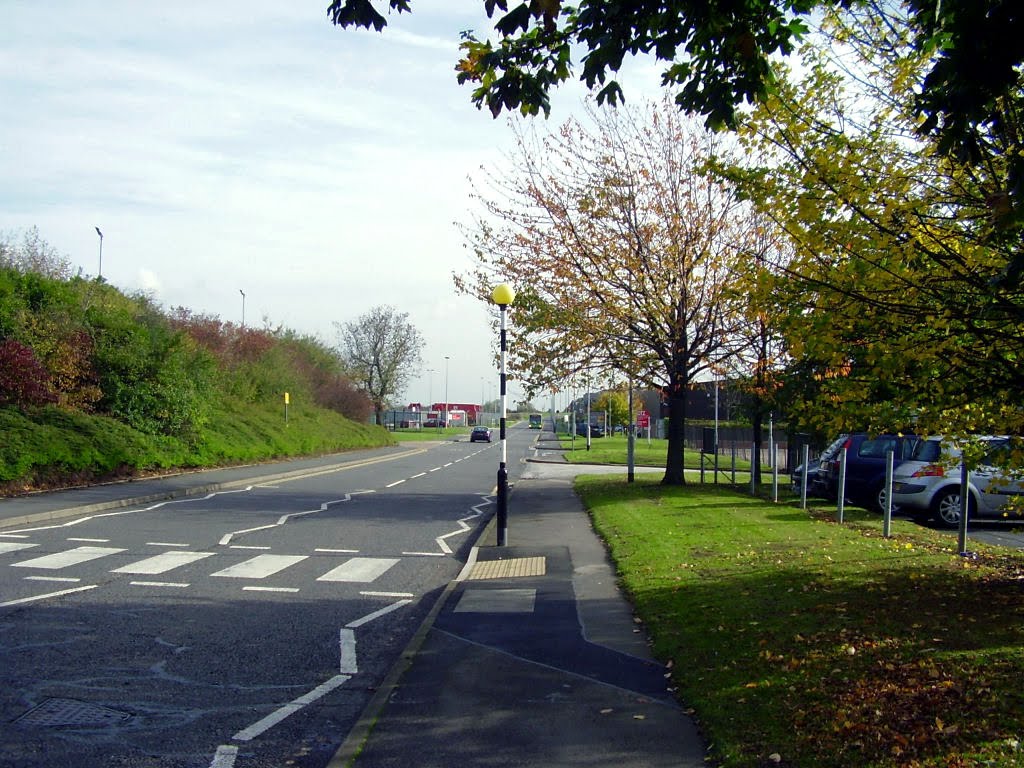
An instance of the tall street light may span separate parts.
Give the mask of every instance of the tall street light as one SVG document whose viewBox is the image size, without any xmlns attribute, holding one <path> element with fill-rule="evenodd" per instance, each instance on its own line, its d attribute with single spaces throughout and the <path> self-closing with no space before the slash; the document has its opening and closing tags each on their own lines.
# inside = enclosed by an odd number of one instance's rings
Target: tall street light
<svg viewBox="0 0 1024 768">
<path fill-rule="evenodd" d="M 432 392 L 432 384 L 433 378 L 432 374 L 437 370 L 428 368 L 426 371 L 428 375 L 428 410 L 433 409 Z"/>
<path fill-rule="evenodd" d="M 505 546 L 507 542 L 508 512 L 508 484 L 506 434 L 507 393 L 506 386 L 506 364 L 507 350 L 506 325 L 507 307 L 514 301 L 515 292 L 510 285 L 503 283 L 494 288 L 491 295 L 492 301 L 499 307 L 500 313 L 500 420 L 499 424 L 500 446 L 500 458 L 497 476 L 497 546 Z"/>
<path fill-rule="evenodd" d="M 445 356 L 446 365 L 445 372 L 445 396 L 444 419 L 444 425 L 446 429 L 449 425 L 449 406 L 448 393 L 449 371 L 449 356 Z"/>
<path fill-rule="evenodd" d="M 103 240 L 103 234 L 97 225 L 95 229 L 99 237 L 99 263 L 98 280 L 102 280 L 102 262 Z"/>
<path fill-rule="evenodd" d="M 243 330 L 245 327 L 245 307 L 246 295 L 243 290 L 239 289 L 239 293 L 241 294 L 242 303 L 241 326 Z"/>
</svg>

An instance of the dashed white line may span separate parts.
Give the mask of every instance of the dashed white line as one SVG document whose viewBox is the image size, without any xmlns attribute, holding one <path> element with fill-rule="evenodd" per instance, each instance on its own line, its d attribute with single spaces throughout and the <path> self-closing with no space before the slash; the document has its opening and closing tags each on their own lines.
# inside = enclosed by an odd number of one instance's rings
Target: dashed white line
<svg viewBox="0 0 1024 768">
<path fill-rule="evenodd" d="M 427 471 L 430 472 L 430 473 L 438 471 L 442 469 L 444 467 L 436 467 Z"/>
<path fill-rule="evenodd" d="M 53 582 L 77 583 L 81 581 L 81 578 L 65 577 L 42 576 L 32 575 L 23 578 L 26 580 L 31 580 Z"/>
<path fill-rule="evenodd" d="M 229 745 L 220 745 L 217 749 L 209 768 L 233 768 L 236 759 L 239 751 L 237 746 Z"/>
<path fill-rule="evenodd" d="M 356 647 L 356 640 L 354 630 L 347 628 L 341 628 L 339 635 L 340 671 L 343 674 L 354 675 L 358 673 L 358 669 Z"/>
<path fill-rule="evenodd" d="M 74 538 L 70 537 L 66 539 L 68 541 L 86 543 L 109 543 L 110 540 L 105 538 Z"/>
<path fill-rule="evenodd" d="M 235 545 L 231 545 L 228 547 L 232 549 L 247 550 L 253 550 L 266 551 L 272 548 L 269 546 L 259 546 Z"/>
<path fill-rule="evenodd" d="M 414 593 L 390 592 L 364 591 L 359 592 L 360 596 L 377 597 L 400 598 L 414 598 Z"/>
<path fill-rule="evenodd" d="M 407 551 L 402 553 L 403 556 L 410 556 L 433 557 L 444 557 L 446 553 L 442 552 L 409 552 Z"/>
<path fill-rule="evenodd" d="M 385 486 L 385 488 L 391 488 L 406 482 L 406 481 L 407 480 L 403 479 L 394 482 Z"/>
<path fill-rule="evenodd" d="M 163 542 L 146 542 L 146 546 L 161 546 L 165 547 L 186 548 L 192 546 L 191 544 L 187 543 Z"/>
<path fill-rule="evenodd" d="M 315 548 L 314 552 L 322 553 L 335 554 L 354 554 L 360 551 L 356 549 L 342 549 L 320 548 Z"/>
<path fill-rule="evenodd" d="M 277 592 L 278 593 L 296 593 L 300 591 L 299 588 L 273 587 L 249 586 L 243 587 L 243 591 Z"/>
<path fill-rule="evenodd" d="M 428 472 L 422 472 L 417 474 L 410 477 L 409 479 L 414 479 L 425 476 Z"/>
<path fill-rule="evenodd" d="M 317 700 L 341 685 L 349 679 L 348 675 L 338 674 L 308 693 L 281 707 L 256 723 L 235 734 L 232 738 L 239 741 L 250 741 L 294 713 L 299 711 L 305 706 Z"/>
</svg>

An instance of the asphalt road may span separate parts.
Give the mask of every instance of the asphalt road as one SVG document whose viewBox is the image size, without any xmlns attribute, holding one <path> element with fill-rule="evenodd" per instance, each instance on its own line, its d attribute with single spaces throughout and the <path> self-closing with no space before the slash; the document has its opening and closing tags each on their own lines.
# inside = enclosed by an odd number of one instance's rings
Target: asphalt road
<svg viewBox="0 0 1024 768">
<path fill-rule="evenodd" d="M 217 492 L 0 528 L 0 717 L 4 723 L 1 763 L 12 768 L 73 766 L 77 768 L 264 768 L 325 766 L 446 585 L 460 571 L 476 533 L 491 515 L 499 445 L 462 440 L 355 456 L 309 465 L 303 474 L 228 488 Z M 537 432 L 509 429 L 509 477 L 514 483 Z M 46 497 L 33 498 L 34 517 L 46 514 Z M 67 496 L 49 496 L 52 509 L 68 506 Z M 109 486 L 107 494 L 130 493 L 132 488 Z"/>
</svg>

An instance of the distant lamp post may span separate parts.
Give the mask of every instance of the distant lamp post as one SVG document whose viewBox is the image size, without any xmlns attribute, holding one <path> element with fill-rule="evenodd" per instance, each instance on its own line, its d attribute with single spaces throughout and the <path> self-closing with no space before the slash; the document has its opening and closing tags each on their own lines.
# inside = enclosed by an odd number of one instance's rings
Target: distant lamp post
<svg viewBox="0 0 1024 768">
<path fill-rule="evenodd" d="M 508 484 L 506 434 L 507 397 L 506 380 L 506 362 L 507 350 L 506 327 L 507 307 L 514 302 L 515 295 L 514 288 L 503 282 L 494 288 L 491 295 L 492 300 L 500 309 L 500 375 L 499 379 L 500 395 L 500 418 L 499 425 L 500 447 L 500 458 L 497 476 L 497 546 L 503 546 L 507 543 L 508 511 Z"/>
<path fill-rule="evenodd" d="M 99 262 L 98 279 L 101 280 L 102 278 L 102 263 L 103 241 L 103 234 L 98 226 L 94 227 L 99 237 Z"/>
<path fill-rule="evenodd" d="M 445 356 L 446 365 L 445 372 L 445 394 L 444 417 L 444 426 L 446 429 L 449 425 L 450 417 L 448 394 L 449 370 L 449 356 Z"/>
<path fill-rule="evenodd" d="M 241 326 L 244 330 L 245 326 L 245 307 L 246 295 L 243 290 L 239 289 L 239 292 L 241 296 L 242 302 Z"/>
</svg>

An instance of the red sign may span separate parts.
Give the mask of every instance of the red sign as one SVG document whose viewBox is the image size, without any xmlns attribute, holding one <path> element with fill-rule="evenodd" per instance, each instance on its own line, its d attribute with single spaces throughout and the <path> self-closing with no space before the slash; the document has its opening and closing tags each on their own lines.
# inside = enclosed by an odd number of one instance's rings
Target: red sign
<svg viewBox="0 0 1024 768">
<path fill-rule="evenodd" d="M 637 426 L 641 428 L 649 428 L 650 424 L 650 414 L 646 411 L 639 411 L 637 418 Z"/>
</svg>

